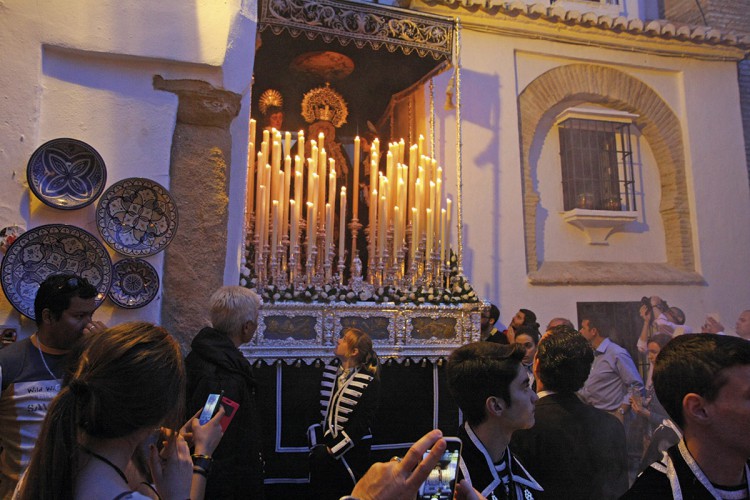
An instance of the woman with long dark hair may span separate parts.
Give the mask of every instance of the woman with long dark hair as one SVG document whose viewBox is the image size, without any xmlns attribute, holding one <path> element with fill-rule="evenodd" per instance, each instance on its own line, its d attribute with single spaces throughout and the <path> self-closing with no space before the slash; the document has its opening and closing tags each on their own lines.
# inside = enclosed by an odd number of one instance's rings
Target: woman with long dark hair
<svg viewBox="0 0 750 500">
<path fill-rule="evenodd" d="M 345 327 L 334 351 L 336 359 L 325 368 L 321 385 L 321 411 L 323 421 L 310 427 L 309 434 L 311 447 L 310 460 L 310 498 L 322 500 L 336 499 L 349 494 L 370 465 L 371 429 L 379 398 L 379 362 L 370 337 L 360 329 Z"/>
<path fill-rule="evenodd" d="M 122 324 L 86 338 L 79 357 L 65 386 L 51 403 L 30 464 L 18 491 L 18 497 L 25 500 L 52 499 L 137 499 L 148 498 L 132 490 L 125 472 L 137 447 L 162 425 L 177 429 L 184 401 L 184 370 L 179 346 L 165 329 L 148 323 L 138 322 Z M 160 455 L 155 445 L 151 446 L 149 460 L 153 479 L 161 498 L 183 500 L 190 497 L 193 467 L 188 446 L 182 437 L 174 432 Z"/>
</svg>

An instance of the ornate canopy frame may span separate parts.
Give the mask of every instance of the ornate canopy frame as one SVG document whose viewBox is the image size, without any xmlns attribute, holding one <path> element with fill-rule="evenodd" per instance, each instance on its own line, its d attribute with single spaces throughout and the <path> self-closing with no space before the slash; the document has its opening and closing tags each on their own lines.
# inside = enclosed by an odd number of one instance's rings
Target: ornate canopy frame
<svg viewBox="0 0 750 500">
<path fill-rule="evenodd" d="M 436 360 L 446 356 L 458 346 L 479 339 L 482 303 L 451 305 L 398 305 L 391 303 L 330 304 L 326 305 L 277 302 L 264 305 L 260 313 L 258 331 L 252 342 L 242 347 L 249 358 L 267 360 L 298 360 L 306 363 L 331 357 L 333 348 L 342 328 L 351 326 L 369 329 L 379 355 L 387 358 Z M 374 58 L 396 53 L 433 61 L 427 70 L 407 81 L 402 90 L 390 96 L 391 101 L 385 109 L 390 110 L 398 94 L 407 93 L 453 65 L 455 66 L 456 105 L 458 198 L 457 203 L 458 267 L 462 276 L 462 203 L 460 99 L 459 22 L 453 19 L 369 3 L 365 4 L 340 0 L 260 0 L 258 25 L 259 33 L 270 32 L 274 35 L 349 46 L 380 52 Z M 434 145 L 434 116 L 431 116 L 430 134 Z M 431 115 L 435 115 L 431 86 Z"/>
</svg>

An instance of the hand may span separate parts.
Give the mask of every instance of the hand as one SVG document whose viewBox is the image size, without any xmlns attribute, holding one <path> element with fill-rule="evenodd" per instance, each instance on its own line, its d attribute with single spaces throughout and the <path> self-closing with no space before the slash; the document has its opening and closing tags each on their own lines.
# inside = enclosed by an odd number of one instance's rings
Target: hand
<svg viewBox="0 0 750 500">
<path fill-rule="evenodd" d="M 185 440 L 178 434 L 171 439 L 160 454 L 154 445 L 150 445 L 150 467 L 153 480 L 162 498 L 169 499 L 185 499 L 190 498 L 193 465 L 188 446 Z"/>
<path fill-rule="evenodd" d="M 514 344 L 515 340 L 515 331 L 513 326 L 509 325 L 507 329 L 507 333 L 506 337 L 510 345 Z"/>
<path fill-rule="evenodd" d="M 409 449 L 406 455 L 400 462 L 394 461 L 382 463 L 375 463 L 357 483 L 351 495 L 356 498 L 363 500 L 413 500 L 419 488 L 439 461 L 445 450 L 447 445 L 439 429 L 435 429 L 426 434 Z M 431 448 L 429 455 L 423 460 L 424 453 Z"/>
<path fill-rule="evenodd" d="M 481 493 L 472 486 L 471 482 L 467 479 L 463 479 L 458 483 L 457 483 L 454 496 L 454 500 L 487 500 Z"/>
<path fill-rule="evenodd" d="M 644 321 L 649 322 L 651 321 L 653 315 L 652 308 L 648 307 L 645 304 L 640 307 L 639 313 L 641 317 Z"/>
<path fill-rule="evenodd" d="M 702 333 L 711 333 L 715 334 L 724 331 L 724 326 L 714 318 L 709 315 L 706 319 L 704 324 L 702 328 Z"/>
<path fill-rule="evenodd" d="M 99 321 L 93 321 L 93 320 L 85 326 L 83 330 L 83 335 L 87 335 L 95 333 L 100 333 L 107 329 L 107 326 L 103 322 Z"/>
<path fill-rule="evenodd" d="M 203 455 L 212 455 L 224 435 L 221 426 L 221 420 L 226 413 L 222 405 L 218 412 L 206 424 L 201 425 L 199 419 L 200 409 L 180 430 L 180 435 L 183 436 L 190 446 L 195 448 L 193 453 Z"/>
<path fill-rule="evenodd" d="M 640 398 L 635 398 L 637 397 L 630 396 L 630 404 L 633 411 L 638 414 L 642 414 L 642 413 L 643 407 L 642 409 Z"/>
</svg>

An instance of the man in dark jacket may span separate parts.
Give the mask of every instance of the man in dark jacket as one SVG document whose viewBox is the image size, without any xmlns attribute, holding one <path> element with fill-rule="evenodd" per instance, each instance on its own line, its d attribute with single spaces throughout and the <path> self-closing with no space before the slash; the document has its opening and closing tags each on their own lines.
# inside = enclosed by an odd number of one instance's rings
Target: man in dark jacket
<svg viewBox="0 0 750 500">
<path fill-rule="evenodd" d="M 210 297 L 210 314 L 212 326 L 203 328 L 192 341 L 192 352 L 186 357 L 187 385 L 187 404 L 188 416 L 194 415 L 204 404 L 209 394 L 220 394 L 240 405 L 213 456 L 207 478 L 206 499 L 263 499 L 263 466 L 261 433 L 256 401 L 256 384 L 250 364 L 244 357 L 238 346 L 251 340 L 256 331 L 260 299 L 257 294 L 246 288 L 238 286 L 227 286 L 219 289 Z"/>
<path fill-rule="evenodd" d="M 587 379 L 594 357 L 593 349 L 577 331 L 567 326 L 557 326 L 546 334 L 539 343 L 534 369 L 539 390 L 535 410 L 535 425 L 532 429 L 516 431 L 512 436 L 511 447 L 544 489 L 537 498 L 559 499 L 563 498 L 601 500 L 617 498 L 628 489 L 626 445 L 624 429 L 616 418 L 580 401 L 575 393 Z"/>
</svg>

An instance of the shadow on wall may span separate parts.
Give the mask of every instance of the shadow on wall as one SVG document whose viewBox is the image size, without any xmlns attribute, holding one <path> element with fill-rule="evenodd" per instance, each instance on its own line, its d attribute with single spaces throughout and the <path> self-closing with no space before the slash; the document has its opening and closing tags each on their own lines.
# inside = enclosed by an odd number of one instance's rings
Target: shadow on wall
<svg viewBox="0 0 750 500">
<path fill-rule="evenodd" d="M 469 70 L 462 70 L 462 93 L 471 96 L 481 96 L 481 98 L 464 99 L 461 117 L 464 123 L 472 123 L 490 132 L 489 136 L 483 140 L 487 146 L 472 158 L 463 158 L 464 176 L 473 169 L 481 171 L 489 170 L 492 175 L 490 188 L 483 191 L 483 196 L 488 196 L 484 203 L 478 204 L 488 213 L 482 219 L 482 230 L 490 232 L 490 244 L 482 250 L 488 253 L 493 266 L 489 269 L 476 270 L 476 275 L 485 275 L 488 283 L 483 292 L 484 297 L 500 302 L 500 217 L 500 189 L 501 185 L 500 164 L 500 94 L 501 84 L 498 74 L 485 74 Z M 473 252 L 466 250 L 468 246 L 469 223 L 464 226 L 464 270 L 473 275 Z M 472 197 L 465 190 L 463 194 L 466 201 Z M 467 143 L 469 138 L 464 135 L 463 142 Z"/>
</svg>

